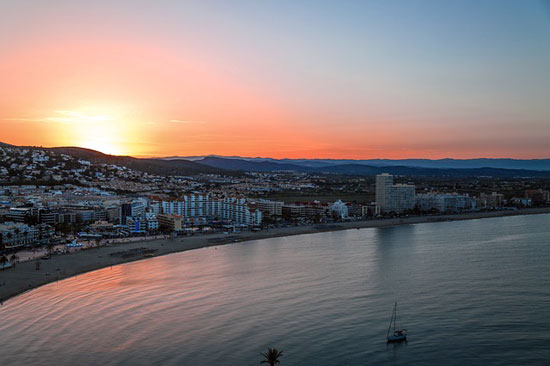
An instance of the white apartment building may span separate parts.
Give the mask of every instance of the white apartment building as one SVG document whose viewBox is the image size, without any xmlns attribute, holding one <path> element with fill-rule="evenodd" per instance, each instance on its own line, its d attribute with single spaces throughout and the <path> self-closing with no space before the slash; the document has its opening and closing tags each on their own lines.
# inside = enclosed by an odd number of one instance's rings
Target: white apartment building
<svg viewBox="0 0 550 366">
<path fill-rule="evenodd" d="M 147 213 L 146 214 L 146 218 L 147 230 L 150 231 L 154 231 L 159 229 L 159 224 L 156 213 L 149 212 Z"/>
<path fill-rule="evenodd" d="M 129 217 L 133 217 L 135 218 L 140 217 L 144 217 L 146 209 L 146 204 L 145 204 L 140 200 L 133 200 L 130 204 L 130 211 L 128 212 L 127 213 Z"/>
<path fill-rule="evenodd" d="M 387 212 L 394 212 L 399 213 L 414 208 L 416 203 L 416 194 L 414 185 L 400 184 L 393 184 L 393 176 L 386 173 L 384 173 L 376 176 L 376 203 L 382 213 Z"/>
<path fill-rule="evenodd" d="M 219 198 L 204 194 L 191 194 L 183 196 L 181 200 L 167 201 L 162 201 L 162 211 L 164 214 L 177 215 L 187 219 L 202 219 L 209 218 L 230 220 L 237 224 L 244 224 L 253 226 L 261 224 L 262 218 L 262 213 L 258 208 L 256 204 L 249 202 L 246 198 L 227 197 Z"/>
<path fill-rule="evenodd" d="M 149 207 L 149 211 L 157 215 L 161 213 L 161 203 L 156 201 L 152 201 L 154 202 L 150 202 Z"/>
<path fill-rule="evenodd" d="M 450 212 L 456 212 L 472 210 L 476 209 L 476 200 L 468 195 L 428 193 L 426 194 L 421 194 L 417 195 L 417 205 L 420 210 L 425 211 L 436 210 L 443 213 Z"/>
</svg>

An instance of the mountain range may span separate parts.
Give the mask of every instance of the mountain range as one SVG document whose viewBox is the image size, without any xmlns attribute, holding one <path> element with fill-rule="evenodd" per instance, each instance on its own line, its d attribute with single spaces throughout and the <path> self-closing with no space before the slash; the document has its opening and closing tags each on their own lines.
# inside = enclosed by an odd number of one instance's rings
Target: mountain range
<svg viewBox="0 0 550 366">
<path fill-rule="evenodd" d="M 356 162 L 350 163 L 345 162 L 327 164 L 321 165 L 319 161 L 315 161 L 313 165 L 311 161 L 304 161 L 289 163 L 288 159 L 277 161 L 273 159 L 265 160 L 256 160 L 236 158 L 225 158 L 213 156 L 209 156 L 201 159 L 194 160 L 194 162 L 217 168 L 228 170 L 258 172 L 293 171 L 307 173 L 353 175 L 363 175 L 367 176 L 383 173 L 389 173 L 395 175 L 413 176 L 448 177 L 483 176 L 500 177 L 550 177 L 550 167 L 546 170 L 518 169 L 487 167 L 459 168 L 437 168 L 409 165 L 378 165 L 374 166 Z"/>
<path fill-rule="evenodd" d="M 516 169 L 550 171 L 550 159 L 528 159 L 494 158 L 454 159 L 450 158 L 440 159 L 368 159 L 361 160 L 349 159 L 279 159 L 254 157 L 223 156 L 209 155 L 207 156 L 191 156 L 171 157 L 161 158 L 164 160 L 183 159 L 193 161 L 200 161 L 204 159 L 213 157 L 226 159 L 243 160 L 253 162 L 268 162 L 280 164 L 291 164 L 306 167 L 317 168 L 339 165 L 364 165 L 374 167 L 398 166 L 407 167 L 426 168 L 449 169 L 466 169 L 485 168 Z"/>
<path fill-rule="evenodd" d="M 239 175 L 245 172 L 275 172 L 288 171 L 315 174 L 359 175 L 370 176 L 382 173 L 389 173 L 395 175 L 441 177 L 478 177 L 482 176 L 506 178 L 519 177 L 550 177 L 550 159 L 440 159 L 436 160 L 424 159 L 403 159 L 399 160 L 381 159 L 362 160 L 340 159 L 284 159 L 210 156 L 198 156 L 154 158 L 139 158 L 128 156 L 118 156 L 105 154 L 94 150 L 77 147 L 59 147 L 47 148 L 9 145 L 0 142 L 0 147 L 22 148 L 52 150 L 96 163 L 114 164 L 124 166 L 139 171 L 160 175 L 191 175 L 206 174 Z"/>
</svg>

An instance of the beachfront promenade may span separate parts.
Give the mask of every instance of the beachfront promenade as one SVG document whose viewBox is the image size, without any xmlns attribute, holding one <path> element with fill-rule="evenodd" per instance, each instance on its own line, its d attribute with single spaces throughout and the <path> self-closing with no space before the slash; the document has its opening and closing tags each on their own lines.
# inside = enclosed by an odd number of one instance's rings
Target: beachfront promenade
<svg viewBox="0 0 550 366">
<path fill-rule="evenodd" d="M 206 247 L 267 238 L 297 235 L 340 230 L 383 227 L 420 223 L 478 219 L 505 216 L 537 214 L 550 213 L 550 208 L 534 208 L 514 211 L 500 211 L 447 215 L 410 217 L 390 219 L 382 219 L 321 225 L 301 226 L 295 226 L 265 230 L 257 232 L 243 232 L 226 235 L 218 233 L 180 237 L 172 239 L 168 238 L 117 243 L 75 251 L 69 254 L 60 254 L 54 255 L 49 259 L 40 260 L 40 267 L 37 271 L 36 260 L 22 261 L 13 268 L 8 268 L 0 272 L 0 301 L 4 301 L 19 294 L 45 284 L 94 270 L 141 259 L 194 249 Z"/>
</svg>

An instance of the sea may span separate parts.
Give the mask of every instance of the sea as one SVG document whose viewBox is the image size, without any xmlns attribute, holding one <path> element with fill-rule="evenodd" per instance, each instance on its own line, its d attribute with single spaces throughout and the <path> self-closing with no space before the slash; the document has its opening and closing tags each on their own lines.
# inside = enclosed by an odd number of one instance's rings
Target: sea
<svg viewBox="0 0 550 366">
<path fill-rule="evenodd" d="M 259 365 L 264 351 L 270 346 L 283 351 L 280 365 L 550 365 L 550 214 L 395 226 L 321 233 L 259 240 L 194 250 L 101 269 L 41 287 L 6 301 L 0 308 L 0 365 Z M 386 336 L 393 307 L 397 301 L 397 327 L 408 329 L 408 342 L 387 345 Z"/>
</svg>

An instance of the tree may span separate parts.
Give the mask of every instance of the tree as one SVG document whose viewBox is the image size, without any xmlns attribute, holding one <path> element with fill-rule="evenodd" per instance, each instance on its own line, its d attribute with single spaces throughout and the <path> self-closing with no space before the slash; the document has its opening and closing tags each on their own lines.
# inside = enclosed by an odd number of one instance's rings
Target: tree
<svg viewBox="0 0 550 366">
<path fill-rule="evenodd" d="M 46 246 L 48 251 L 49 257 L 51 258 L 53 250 L 55 246 L 53 242 L 48 242 Z"/>
<path fill-rule="evenodd" d="M 283 356 L 283 350 L 279 351 L 275 348 L 268 348 L 267 352 L 261 354 L 264 358 L 265 359 L 260 362 L 261 364 L 265 363 L 270 364 L 268 365 L 273 366 L 280 363 L 280 362 L 279 358 Z"/>
<path fill-rule="evenodd" d="M 1 256 L 0 257 L 0 264 L 2 265 L 2 269 L 4 269 L 4 267 L 9 261 L 7 257 L 5 256 L 7 255 L 3 255 Z"/>
<path fill-rule="evenodd" d="M 38 237 L 39 241 L 39 244 L 42 244 L 43 236 L 43 225 L 40 225 L 39 228 L 39 233 Z"/>
<path fill-rule="evenodd" d="M 20 258 L 15 254 L 13 254 L 9 259 L 9 260 L 12 264 L 14 268 L 17 262 Z"/>
</svg>

